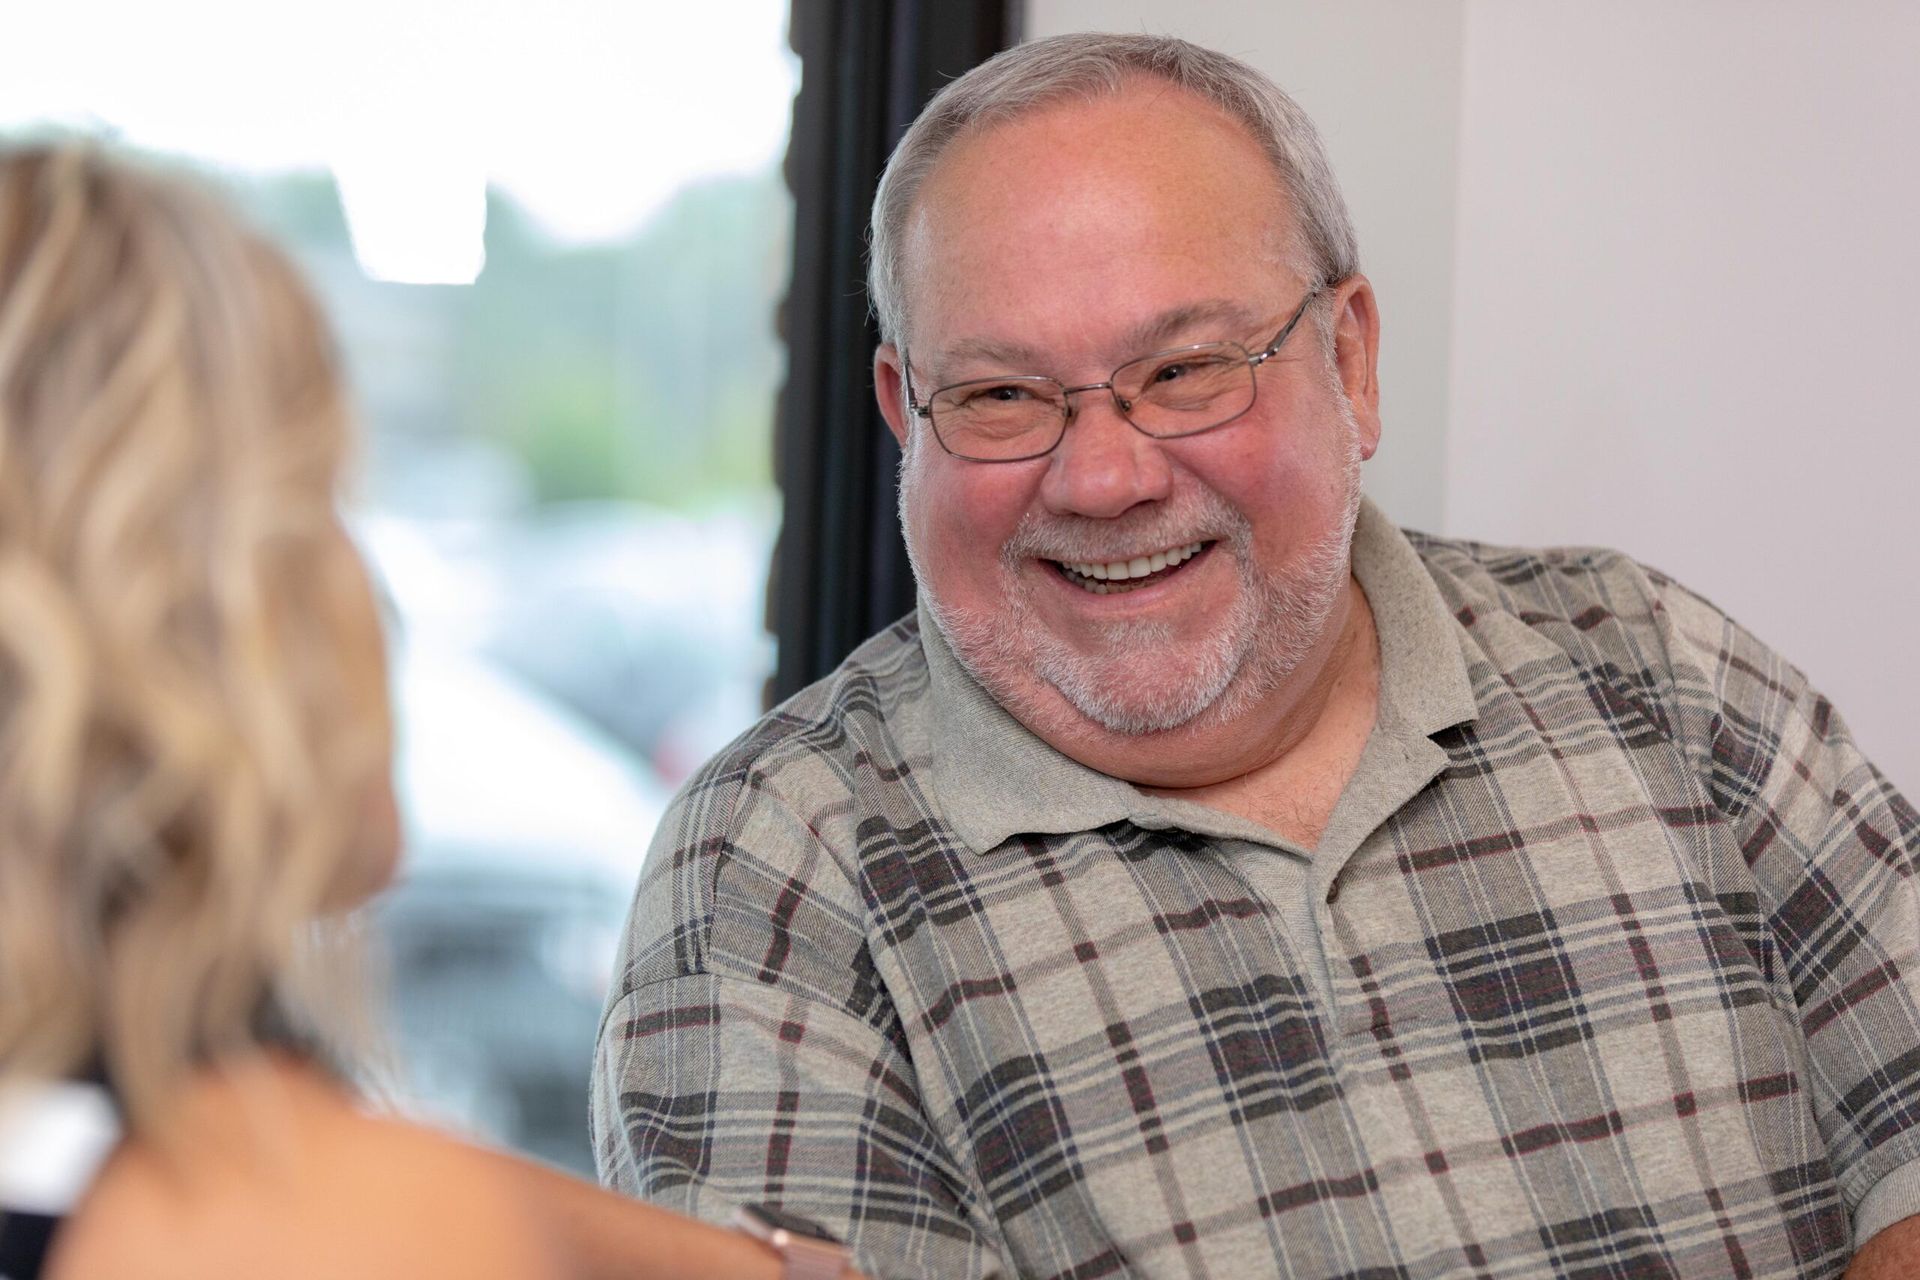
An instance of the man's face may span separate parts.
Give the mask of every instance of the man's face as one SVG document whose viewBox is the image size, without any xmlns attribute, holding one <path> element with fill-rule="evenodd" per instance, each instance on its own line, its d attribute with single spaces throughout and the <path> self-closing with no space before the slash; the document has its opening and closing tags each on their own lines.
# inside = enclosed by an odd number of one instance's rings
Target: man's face
<svg viewBox="0 0 1920 1280">
<path fill-rule="evenodd" d="M 958 657 L 1015 716 L 1048 739 L 1090 726 L 1126 736 L 1229 721 L 1277 691 L 1320 638 L 1345 582 L 1360 463 L 1378 438 L 1369 402 L 1363 427 L 1310 311 L 1276 357 L 1261 366 L 1252 410 L 1199 436 L 1156 441 L 1131 427 L 1105 391 L 1081 392 L 1063 441 L 1049 456 L 1015 463 L 981 463 L 949 456 L 921 421 L 910 427 L 900 403 L 901 354 L 883 346 L 875 363 L 882 407 L 905 446 L 901 517 L 920 584 Z M 919 400 L 951 382 L 1009 374 L 1047 374 L 1069 385 L 1104 381 L 1118 365 L 1158 349 L 1224 339 L 1262 350 L 1312 286 L 1284 264 L 1291 219 L 1268 160 L 1240 125 L 1177 89 L 1153 87 L 1049 108 L 951 146 L 922 191 L 908 234 L 911 375 Z M 1083 570 L 1146 560 L 1146 578 L 1088 577 Z"/>
</svg>

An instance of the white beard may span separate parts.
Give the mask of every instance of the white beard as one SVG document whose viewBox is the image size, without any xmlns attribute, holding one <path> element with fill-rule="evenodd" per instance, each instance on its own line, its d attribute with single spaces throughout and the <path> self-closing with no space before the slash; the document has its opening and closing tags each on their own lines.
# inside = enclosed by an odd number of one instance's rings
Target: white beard
<svg viewBox="0 0 1920 1280">
<path fill-rule="evenodd" d="M 929 587 L 907 518 L 914 496 L 910 452 L 902 467 L 901 512 L 913 568 L 932 617 L 965 670 L 1017 718 L 1038 730 L 1058 718 L 1038 696 L 1037 684 L 1054 688 L 1079 714 L 1113 733 L 1132 736 L 1163 732 L 1199 722 L 1229 723 L 1280 688 L 1320 641 L 1349 575 L 1351 540 L 1359 509 L 1361 452 L 1358 429 L 1343 399 L 1334 398 L 1346 421 L 1342 519 L 1283 568 L 1266 572 L 1254 561 L 1252 525 L 1211 489 L 1195 489 L 1132 519 L 1098 520 L 1027 515 L 1001 552 L 1005 607 L 995 610 L 950 607 Z M 1204 538 L 1220 543 L 1215 550 L 1232 556 L 1243 587 L 1232 609 L 1198 646 L 1177 649 L 1174 627 L 1162 622 L 1120 622 L 1107 627 L 1094 651 L 1078 651 L 1038 622 L 1020 568 L 1036 557 L 1064 562 L 1112 559 L 1114 546 L 1175 546 Z"/>
</svg>

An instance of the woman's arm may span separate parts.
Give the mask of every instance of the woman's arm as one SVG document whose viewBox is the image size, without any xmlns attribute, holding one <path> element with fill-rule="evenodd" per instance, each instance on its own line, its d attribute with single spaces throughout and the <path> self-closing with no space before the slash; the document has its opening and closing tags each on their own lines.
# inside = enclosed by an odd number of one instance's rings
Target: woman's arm
<svg viewBox="0 0 1920 1280">
<path fill-rule="evenodd" d="M 49 1273 L 53 1280 L 187 1280 L 212 1275 L 272 1275 L 286 1280 L 351 1275 L 372 1280 L 780 1280 L 781 1264 L 769 1249 L 744 1235 L 656 1208 L 524 1159 L 472 1145 L 405 1122 L 367 1115 L 330 1083 L 303 1067 L 253 1061 L 207 1077 L 179 1100 L 188 1143 L 166 1159 L 136 1138 L 122 1146 L 58 1239 Z"/>
<path fill-rule="evenodd" d="M 546 1167 L 503 1156 L 513 1163 L 529 1191 L 528 1202 L 551 1228 L 570 1280 L 780 1280 L 780 1262 L 767 1247 L 737 1232 L 688 1218 L 609 1191 Z"/>
</svg>

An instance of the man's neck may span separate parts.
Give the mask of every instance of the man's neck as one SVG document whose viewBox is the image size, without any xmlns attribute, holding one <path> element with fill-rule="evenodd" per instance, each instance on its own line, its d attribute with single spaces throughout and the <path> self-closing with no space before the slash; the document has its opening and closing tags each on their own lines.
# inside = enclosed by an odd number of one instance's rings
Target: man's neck
<svg viewBox="0 0 1920 1280">
<path fill-rule="evenodd" d="M 1321 641 L 1295 669 L 1286 685 L 1230 722 L 1205 721 L 1164 733 L 1132 736 L 1113 733 L 1077 715 L 1063 723 L 1027 726 L 1057 750 L 1086 766 L 1158 794 L 1186 799 L 1249 817 L 1296 841 L 1311 828 L 1310 846 L 1331 811 L 1331 802 L 1351 775 L 1373 723 L 1378 704 L 1380 657 L 1371 608 L 1357 581 L 1351 577 Z"/>
<path fill-rule="evenodd" d="M 1245 817 L 1310 850 L 1316 846 L 1360 760 L 1379 708 L 1380 656 L 1372 612 L 1364 592 L 1350 578 L 1344 620 L 1335 645 L 1318 678 L 1293 708 L 1273 749 L 1264 760 L 1232 776 L 1191 786 L 1142 786 L 1154 794 L 1188 800 Z"/>
</svg>

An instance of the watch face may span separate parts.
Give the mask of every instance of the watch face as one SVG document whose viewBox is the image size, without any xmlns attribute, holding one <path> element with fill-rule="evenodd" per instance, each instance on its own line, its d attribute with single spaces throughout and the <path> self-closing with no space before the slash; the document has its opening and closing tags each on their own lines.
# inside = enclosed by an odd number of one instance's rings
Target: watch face
<svg viewBox="0 0 1920 1280">
<path fill-rule="evenodd" d="M 834 1236 L 819 1224 L 805 1217 L 766 1204 L 750 1204 L 743 1207 L 743 1211 L 753 1217 L 770 1230 L 784 1230 L 795 1236 L 832 1243 L 840 1243 Z"/>
</svg>

